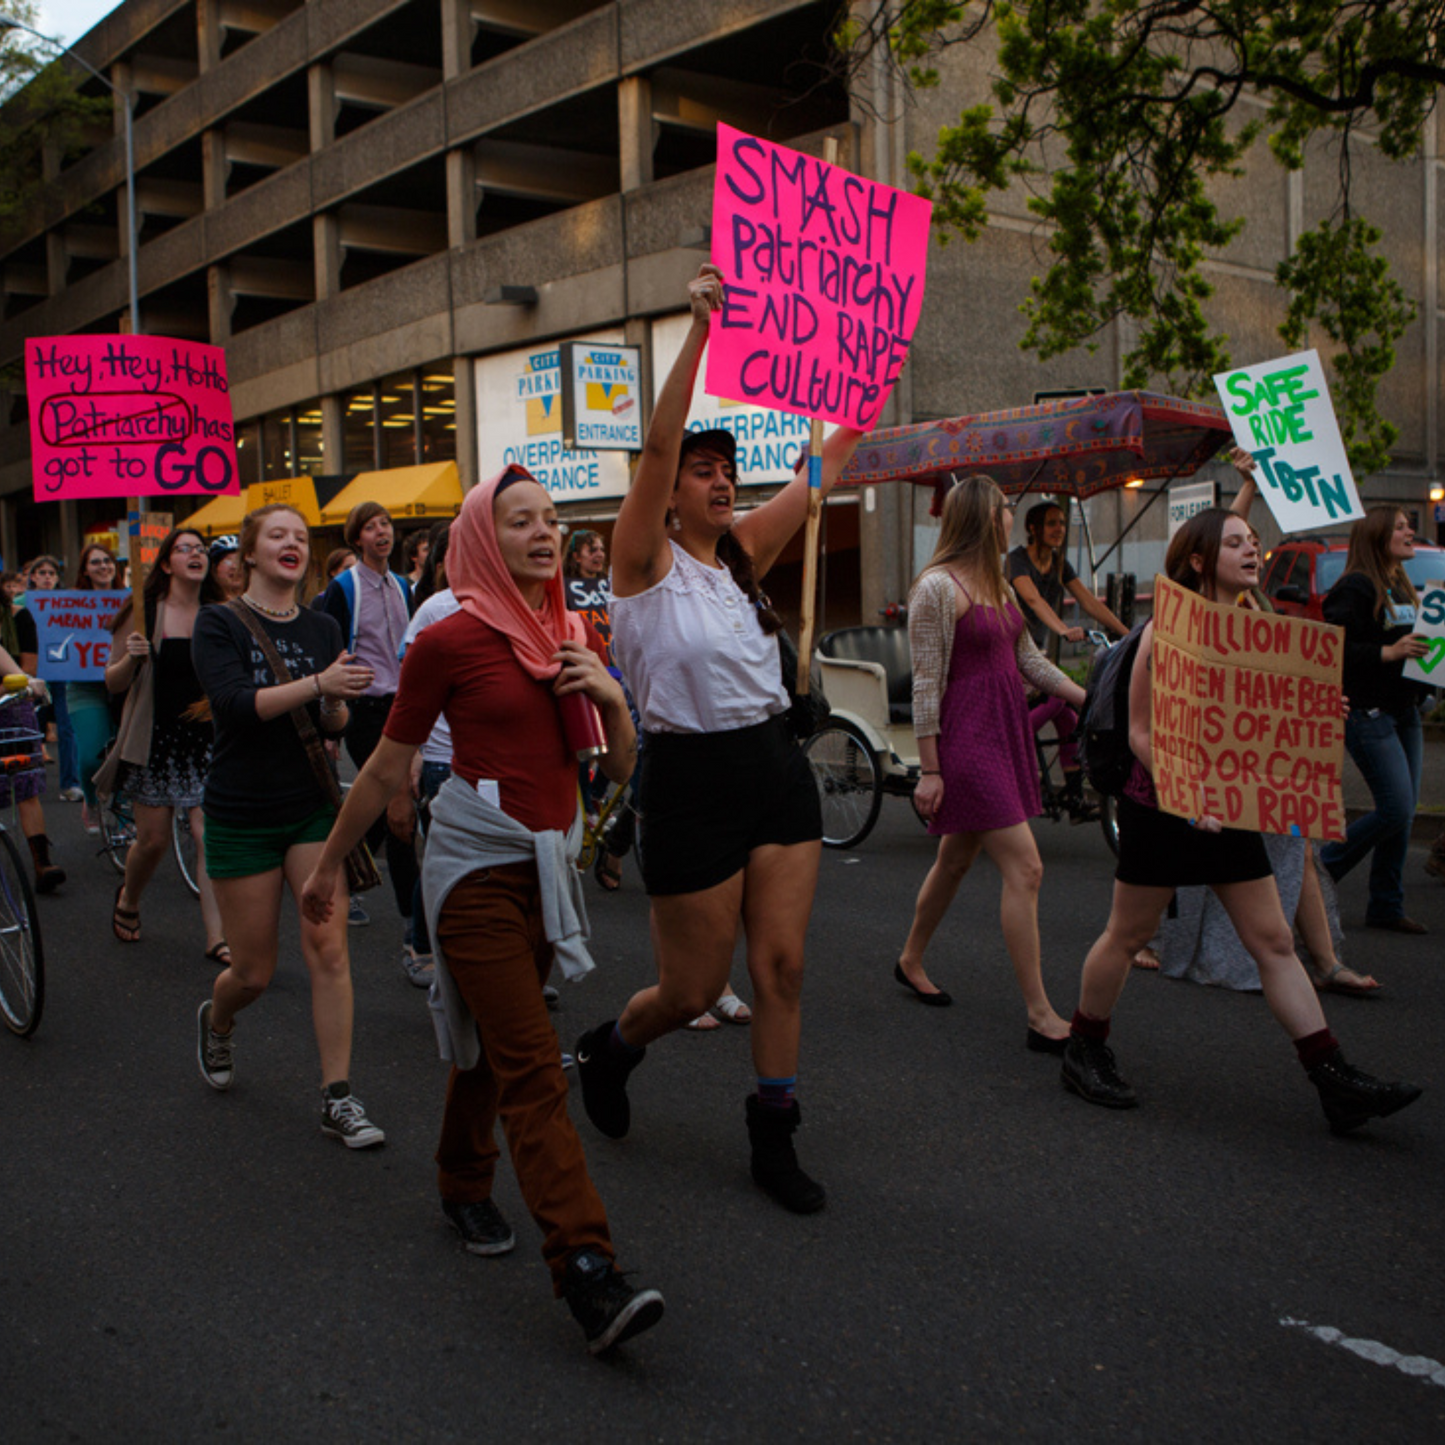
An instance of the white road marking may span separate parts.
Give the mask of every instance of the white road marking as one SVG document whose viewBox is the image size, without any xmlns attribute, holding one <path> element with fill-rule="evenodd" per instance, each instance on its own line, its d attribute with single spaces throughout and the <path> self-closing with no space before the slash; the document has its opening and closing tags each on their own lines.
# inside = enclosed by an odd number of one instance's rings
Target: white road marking
<svg viewBox="0 0 1445 1445">
<path fill-rule="evenodd" d="M 1284 1317 L 1279 1321 L 1282 1326 L 1302 1329 L 1322 1342 L 1345 1349 L 1373 1363 L 1394 1368 L 1405 1374 L 1445 1388 L 1445 1364 L 1430 1358 L 1418 1355 L 1404 1355 L 1388 1346 L 1375 1341 L 1347 1337 L 1340 1330 L 1330 1326 L 1311 1325 L 1307 1321 Z"/>
</svg>

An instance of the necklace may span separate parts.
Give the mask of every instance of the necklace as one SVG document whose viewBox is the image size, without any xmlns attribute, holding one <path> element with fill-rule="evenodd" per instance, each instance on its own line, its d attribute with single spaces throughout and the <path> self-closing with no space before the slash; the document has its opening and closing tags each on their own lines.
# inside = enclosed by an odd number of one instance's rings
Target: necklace
<svg viewBox="0 0 1445 1445">
<path fill-rule="evenodd" d="M 254 599 L 248 592 L 241 597 L 252 609 L 264 615 L 277 620 L 289 620 L 295 617 L 299 612 L 299 604 L 294 602 L 288 608 L 276 609 L 264 605 Z"/>
</svg>

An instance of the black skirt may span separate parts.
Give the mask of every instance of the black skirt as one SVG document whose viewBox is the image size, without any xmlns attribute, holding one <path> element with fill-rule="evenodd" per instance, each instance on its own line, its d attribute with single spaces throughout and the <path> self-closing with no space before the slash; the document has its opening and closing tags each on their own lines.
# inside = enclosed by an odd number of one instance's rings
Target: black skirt
<svg viewBox="0 0 1445 1445">
<path fill-rule="evenodd" d="M 1209 886 L 1249 881 L 1273 875 L 1263 839 L 1257 833 L 1227 828 L 1217 833 L 1202 832 L 1184 819 L 1124 796 L 1119 799 L 1119 856 L 1116 881 L 1143 887 Z"/>
</svg>

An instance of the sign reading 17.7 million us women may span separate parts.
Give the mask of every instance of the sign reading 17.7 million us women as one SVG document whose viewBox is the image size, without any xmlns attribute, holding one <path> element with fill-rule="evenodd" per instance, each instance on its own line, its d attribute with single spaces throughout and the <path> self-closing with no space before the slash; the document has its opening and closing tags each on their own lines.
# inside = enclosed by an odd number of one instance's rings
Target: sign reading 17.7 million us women
<svg viewBox="0 0 1445 1445">
<path fill-rule="evenodd" d="M 29 339 L 26 343 L 26 380 L 30 417 L 34 494 L 37 501 L 63 501 L 83 498 L 236 494 L 240 491 L 232 416 L 223 349 L 206 344 L 151 335 L 86 335 Z"/>
</svg>

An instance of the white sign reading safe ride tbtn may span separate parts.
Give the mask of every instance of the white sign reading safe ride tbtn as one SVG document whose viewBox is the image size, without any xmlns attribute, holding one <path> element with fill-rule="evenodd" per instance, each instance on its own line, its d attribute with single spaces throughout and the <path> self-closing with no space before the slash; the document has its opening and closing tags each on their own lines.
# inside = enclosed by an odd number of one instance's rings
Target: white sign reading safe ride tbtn
<svg viewBox="0 0 1445 1445">
<path fill-rule="evenodd" d="M 1258 487 L 1282 532 L 1289 534 L 1342 525 L 1364 515 L 1317 353 L 1313 350 L 1215 375 L 1214 381 L 1229 418 L 1236 444 L 1253 454 L 1259 467 Z"/>
</svg>

